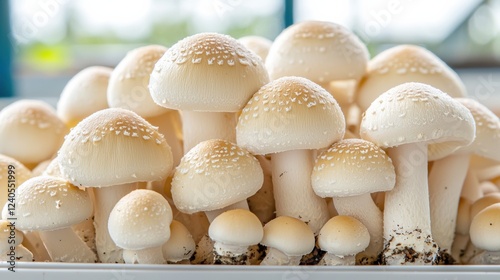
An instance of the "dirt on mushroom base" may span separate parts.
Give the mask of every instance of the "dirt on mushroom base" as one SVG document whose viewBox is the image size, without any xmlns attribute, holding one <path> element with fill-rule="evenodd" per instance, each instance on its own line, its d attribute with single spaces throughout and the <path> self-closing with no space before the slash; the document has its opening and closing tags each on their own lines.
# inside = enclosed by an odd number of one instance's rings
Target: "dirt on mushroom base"
<svg viewBox="0 0 500 280">
<path fill-rule="evenodd" d="M 390 246 L 394 241 L 395 237 L 393 235 L 390 240 L 385 244 L 384 249 L 381 255 L 381 265 L 388 265 L 388 259 L 394 258 L 394 256 L 404 256 L 404 260 L 401 264 L 405 264 L 420 263 L 427 264 L 436 265 L 440 264 L 440 259 L 439 248 L 433 240 L 431 236 L 427 235 L 425 238 L 424 243 L 433 250 L 425 252 L 417 252 L 413 247 L 405 246 L 403 248 L 401 243 L 395 244 L 395 248 L 391 248 Z M 422 230 L 417 228 L 413 230 L 413 233 L 417 235 L 417 239 L 421 239 Z M 402 233 L 398 232 L 394 230 L 395 235 L 401 235 Z M 412 234 L 411 232 L 406 232 L 406 236 Z"/>
</svg>

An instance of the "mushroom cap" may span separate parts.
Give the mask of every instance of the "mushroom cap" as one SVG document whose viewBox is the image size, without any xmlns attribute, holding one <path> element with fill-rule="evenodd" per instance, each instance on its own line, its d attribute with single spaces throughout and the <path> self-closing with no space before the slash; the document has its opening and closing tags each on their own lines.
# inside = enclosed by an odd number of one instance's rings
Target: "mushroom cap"
<svg viewBox="0 0 500 280">
<path fill-rule="evenodd" d="M 272 43 L 272 41 L 266 38 L 259 36 L 252 35 L 250 36 L 245 36 L 238 39 L 239 42 L 245 47 L 249 50 L 253 52 L 263 60 L 261 61 L 265 61 Z"/>
<path fill-rule="evenodd" d="M 273 81 L 263 87 L 250 99 L 239 117 L 236 129 L 237 144 L 258 155 L 301 149 L 318 149 L 326 147 L 339 140 L 345 135 L 345 118 L 336 100 L 323 88 L 307 79 L 300 77 L 284 77 Z"/>
<path fill-rule="evenodd" d="M 482 249 L 488 251 L 500 251 L 500 203 L 496 203 L 487 207 L 477 214 L 472 220 L 470 227 L 470 237 L 471 241 L 477 248 Z"/>
<path fill-rule="evenodd" d="M 223 112 L 238 112 L 248 100 L 260 87 L 269 82 L 268 74 L 261 59 L 255 54 L 247 49 L 235 39 L 229 36 L 215 33 L 200 33 L 183 39 L 172 46 L 156 64 L 150 78 L 150 90 L 153 100 L 161 106 L 172 109 L 196 111 Z"/>
<path fill-rule="evenodd" d="M 263 172 L 258 160 L 246 150 L 225 140 L 211 139 L 200 143 L 191 149 L 181 160 L 174 173 L 171 186 L 172 197 L 175 205 L 180 212 L 191 214 L 196 212 L 216 210 L 246 199 L 256 193 L 261 187 L 263 183 Z"/>
<path fill-rule="evenodd" d="M 456 98 L 455 100 L 459 101 L 462 104 L 468 109 L 469 109 L 474 119 L 476 127 L 476 132 L 474 141 L 470 145 L 459 148 L 456 153 L 463 154 L 474 154 L 491 159 L 496 161 L 500 161 L 500 150 L 499 146 L 500 140 L 500 119 L 485 106 L 474 100 L 469 98 Z"/>
<path fill-rule="evenodd" d="M 473 202 L 471 206 L 470 207 L 470 216 L 472 220 L 480 211 L 493 204 L 500 203 L 500 193 L 490 193 L 492 194 L 487 194 Z"/>
<path fill-rule="evenodd" d="M 183 260 L 188 259 L 192 256 L 196 249 L 196 245 L 194 240 L 191 234 L 187 228 L 182 223 L 172 219 L 170 226 L 170 236 L 169 240 L 162 245 L 163 255 L 167 261 L 175 262 Z"/>
<path fill-rule="evenodd" d="M 16 214 L 17 218 L 16 225 L 18 229 L 30 231 L 35 230 L 47 231 L 65 228 L 84 221 L 92 216 L 93 212 L 92 200 L 87 192 L 78 188 L 64 179 L 42 175 L 28 180 L 18 187 L 16 191 Z"/>
<path fill-rule="evenodd" d="M 460 197 L 459 202 L 457 213 L 457 217 L 456 226 L 455 232 L 464 235 L 468 235 L 470 226 L 471 220 L 472 219 L 470 210 L 471 208 L 471 201 L 468 199 L 464 197 Z"/>
<path fill-rule="evenodd" d="M 10 157 L 0 154 L 0 208 L 7 202 L 8 195 L 9 177 L 9 166 L 13 166 L 11 173 L 16 173 L 11 175 L 11 181 L 14 176 L 15 180 L 14 188 L 15 186 L 16 188 L 27 180 L 32 177 L 32 172 L 20 162 Z"/>
<path fill-rule="evenodd" d="M 10 225 L 11 221 L 4 220 L 0 220 L 0 253 L 2 253 L 7 252 L 10 248 L 12 246 L 17 246 L 22 244 L 24 237 L 23 232 L 14 228 L 14 229 L 11 229 Z M 12 237 L 13 235 L 13 239 L 9 239 L 9 237 Z M 15 233 L 10 232 L 13 230 L 14 232 Z M 12 244 L 9 242 L 13 242 Z"/>
<path fill-rule="evenodd" d="M 268 247 L 271 247 L 277 249 L 285 254 L 289 256 L 301 256 L 309 253 L 314 249 L 315 243 L 315 239 L 314 234 L 308 225 L 299 219 L 287 216 L 279 216 L 265 224 L 264 229 L 264 235 L 262 240 L 260 243 Z"/>
<path fill-rule="evenodd" d="M 350 216 L 339 215 L 332 218 L 322 227 L 318 236 L 318 244 L 321 249 L 328 252 L 329 254 L 333 254 L 339 256 L 345 256 L 354 255 L 366 249 L 370 241 L 370 235 L 365 225 L 358 220 Z"/>
<path fill-rule="evenodd" d="M 287 76 L 299 76 L 307 78 L 317 83 L 324 83 L 336 80 L 360 79 L 365 74 L 369 56 L 367 48 L 355 34 L 346 28 L 336 23 L 320 21 L 303 21 L 305 22 L 296 23 L 282 31 L 277 37 L 270 48 L 266 61 L 266 67 L 272 80 Z"/>
<path fill-rule="evenodd" d="M 428 85 L 419 83 L 405 83 L 392 88 L 378 97 L 363 114 L 360 130 L 360 136 L 383 148 L 393 147 L 405 144 L 422 142 L 429 143 L 429 160 L 435 160 L 450 154 L 460 147 L 470 144 L 475 136 L 475 124 L 471 113 L 465 106 L 440 90 Z"/>
<path fill-rule="evenodd" d="M 25 165 L 36 164 L 52 157 L 57 151 L 63 142 L 68 129 L 64 123 L 58 117 L 55 110 L 50 105 L 43 101 L 24 99 L 15 102 L 5 107 L 0 113 L 0 153 L 16 159 Z"/>
<path fill-rule="evenodd" d="M 108 67 L 98 66 L 91 66 L 82 70 L 72 77 L 65 86 L 59 98 L 57 105 L 57 114 L 62 121 L 70 127 L 75 126 L 78 122 L 97 111 L 108 108 L 108 104 L 106 94 L 108 87 L 108 83 L 113 69 Z"/>
<path fill-rule="evenodd" d="M 360 139 L 345 139 L 333 144 L 330 148 L 319 155 L 314 166 L 311 177 L 311 181 L 314 192 L 321 197 L 339 197 L 352 196 L 383 191 L 389 191 L 395 186 L 395 170 L 391 160 L 381 148 L 368 141 Z"/>
<path fill-rule="evenodd" d="M 173 163 L 172 153 L 163 135 L 158 133 L 157 129 L 135 113 L 126 109 L 116 108 L 109 108 L 95 113 L 81 121 L 67 136 L 58 154 L 59 164 L 62 174 L 75 185 L 94 187 L 107 186 L 137 182 L 163 180 L 170 174 Z"/>
<path fill-rule="evenodd" d="M 129 250 L 138 250 L 161 246 L 168 241 L 170 234 L 170 227 L 173 217 L 172 210 L 167 200 L 160 194 L 154 191 L 145 189 L 139 189 L 131 192 L 120 199 L 111 211 L 108 222 L 108 229 L 110 236 L 117 246 Z"/>
<path fill-rule="evenodd" d="M 131 50 L 126 55 L 118 64 L 112 72 L 109 81 L 109 85 L 107 91 L 107 101 L 112 108 L 124 108 L 135 112 L 142 117 L 147 118 L 163 114 L 169 110 L 156 104 L 152 98 L 148 87 L 151 74 L 157 61 L 162 57 L 168 48 L 158 45 L 148 45 Z"/>
<path fill-rule="evenodd" d="M 428 84 L 439 89 L 453 97 L 463 97 L 467 96 L 466 90 L 465 86 L 457 74 L 439 58 L 431 52 L 422 47 L 414 45 L 399 45 L 381 52 L 368 63 L 368 69 L 366 74 L 360 83 L 356 95 L 356 102 L 363 111 L 382 93 L 397 85 L 409 82 L 418 82 Z"/>
<path fill-rule="evenodd" d="M 242 209 L 235 209 L 226 211 L 216 217 L 209 226 L 209 235 L 211 239 L 222 244 L 246 247 L 257 244 L 262 240 L 264 232 L 263 229 L 262 224 L 256 215 L 248 210 Z"/>
</svg>

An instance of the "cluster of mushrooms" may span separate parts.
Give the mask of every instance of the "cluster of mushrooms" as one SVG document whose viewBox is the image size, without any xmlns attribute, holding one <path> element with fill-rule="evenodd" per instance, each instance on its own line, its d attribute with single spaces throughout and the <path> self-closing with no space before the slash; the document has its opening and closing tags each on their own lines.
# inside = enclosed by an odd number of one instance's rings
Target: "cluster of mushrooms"
<svg viewBox="0 0 500 280">
<path fill-rule="evenodd" d="M 454 71 L 428 50 L 414 45 L 401 45 L 390 48 L 370 59 L 365 45 L 348 29 L 331 22 L 305 21 L 287 28 L 273 42 L 254 36 L 235 39 L 218 33 L 202 33 L 185 38 L 169 48 L 153 44 L 131 50 L 114 69 L 96 66 L 83 69 L 66 84 L 55 109 L 40 100 L 19 100 L 0 111 L 0 168 L 2 216 L 0 223 L 0 251 L 8 252 L 14 231 L 16 260 L 94 263 L 285 265 L 314 264 L 325 265 L 500 264 L 500 122 L 498 117 L 478 101 L 468 98 L 464 85 Z M 5 192 L 8 170 L 15 169 L 16 195 Z M 15 230 L 10 222 L 15 218 Z M 7 260 L 3 252 L 0 259 Z"/>
</svg>

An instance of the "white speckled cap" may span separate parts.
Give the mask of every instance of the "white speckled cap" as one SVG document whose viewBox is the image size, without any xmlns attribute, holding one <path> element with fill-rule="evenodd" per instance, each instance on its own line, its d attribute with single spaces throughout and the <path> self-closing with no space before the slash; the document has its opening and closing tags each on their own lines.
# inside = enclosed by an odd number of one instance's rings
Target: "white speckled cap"
<svg viewBox="0 0 500 280">
<path fill-rule="evenodd" d="M 496 161 L 500 161 L 500 119 L 485 106 L 474 100 L 469 98 L 457 98 L 455 99 L 465 106 L 471 112 L 476 124 L 476 132 L 474 141 L 470 145 L 459 148 L 456 153 L 473 153 Z"/>
<path fill-rule="evenodd" d="M 428 84 L 439 89 L 453 97 L 463 97 L 467 96 L 466 90 L 465 86 L 457 74 L 433 53 L 422 47 L 414 45 L 401 45 L 385 50 L 373 58 L 368 64 L 368 72 L 361 81 L 356 94 L 356 102 L 363 111 L 382 93 L 397 85 L 409 82 L 418 82 Z"/>
<path fill-rule="evenodd" d="M 496 203 L 484 209 L 475 216 L 472 220 L 470 227 L 470 233 L 471 242 L 477 247 L 484 250 L 489 251 L 500 251 L 500 240 L 499 236 L 500 230 L 500 203 Z"/>
<path fill-rule="evenodd" d="M 110 108 L 95 113 L 81 121 L 67 136 L 58 154 L 59 166 L 63 175 L 75 185 L 96 187 L 147 181 L 156 181 L 164 179 L 170 174 L 173 164 L 173 160 L 170 148 L 163 136 L 159 134 L 156 128 L 132 111 L 118 108 Z"/>
<path fill-rule="evenodd" d="M 358 220 L 352 217 L 340 215 L 332 218 L 322 227 L 318 236 L 318 244 L 321 249 L 337 256 L 345 256 L 354 255 L 365 250 L 370 241 L 370 236 L 367 228 Z"/>
<path fill-rule="evenodd" d="M 111 68 L 100 66 L 92 66 L 82 70 L 70 79 L 64 88 L 59 98 L 57 106 L 57 114 L 69 127 L 73 127 L 80 121 L 86 117 L 97 111 L 108 108 L 108 105 L 106 95 L 110 75 L 113 69 Z"/>
<path fill-rule="evenodd" d="M 261 59 L 255 54 L 247 49 L 235 39 L 229 36 L 215 33 L 200 33 L 183 39 L 172 46 L 156 64 L 150 78 L 150 89 L 153 100 L 161 106 L 172 109 L 196 111 L 223 112 L 238 112 L 248 100 L 258 89 L 269 81 L 268 74 Z"/>
<path fill-rule="evenodd" d="M 264 227 L 264 235 L 261 244 L 277 249 L 285 254 L 289 256 L 301 256 L 309 253 L 314 249 L 315 243 L 315 239 L 314 234 L 308 225 L 302 221 L 292 217 L 284 216 L 280 216 L 268 222 Z"/>
<path fill-rule="evenodd" d="M 360 136 L 364 139 L 368 140 L 383 148 L 392 147 L 404 144 L 422 142 L 427 142 L 429 146 L 429 160 L 435 160 L 450 154 L 460 147 L 470 144 L 473 140 L 475 135 L 475 123 L 471 113 L 466 107 L 445 93 L 429 85 L 418 83 L 405 83 L 392 88 L 378 97 L 363 114 L 360 130 Z"/>
<path fill-rule="evenodd" d="M 11 170 L 12 175 L 10 179 L 15 178 L 14 186 L 16 188 L 27 180 L 32 177 L 32 172 L 21 163 L 13 158 L 0 154 L 0 208 L 6 203 L 8 197 L 9 175 L 9 166 L 13 165 L 14 169 Z"/>
<path fill-rule="evenodd" d="M 336 100 L 323 88 L 307 79 L 300 77 L 283 77 L 269 83 L 256 92 L 244 108 L 239 118 L 236 130 L 237 144 L 258 155 L 301 149 L 318 149 L 326 147 L 339 140 L 345 135 L 345 118 Z"/>
<path fill-rule="evenodd" d="M 228 245 L 243 246 L 248 246 L 257 244 L 263 239 L 263 229 L 262 224 L 256 215 L 247 210 L 241 209 L 235 209 L 224 212 L 216 217 L 209 226 L 209 235 L 212 240 Z"/>
<path fill-rule="evenodd" d="M 163 254 L 165 259 L 170 262 L 177 262 L 188 259 L 193 255 L 196 249 L 196 245 L 191 234 L 187 228 L 182 223 L 172 219 L 170 226 L 170 236 L 169 240 L 162 245 Z"/>
<path fill-rule="evenodd" d="M 197 212 L 216 210 L 246 199 L 254 194 L 261 188 L 263 181 L 263 172 L 258 160 L 254 156 L 244 149 L 236 145 L 225 140 L 214 139 L 202 142 L 197 145 L 186 154 L 181 160 L 175 171 L 172 181 L 171 193 L 175 205 L 179 211 L 190 214 Z"/>
<path fill-rule="evenodd" d="M 0 254 L 5 255 L 3 254 L 9 250 L 11 246 L 16 246 L 22 244 L 24 237 L 23 232 L 14 228 L 11 228 L 11 222 L 6 220 L 0 220 Z M 13 239 L 9 239 L 12 235 L 11 231 L 13 230 L 14 232 Z M 13 242 L 12 244 L 9 242 Z"/>
<path fill-rule="evenodd" d="M 253 52 L 257 55 L 263 60 L 261 61 L 265 61 L 272 43 L 272 41 L 266 38 L 259 36 L 252 35 L 250 36 L 245 36 L 238 39 L 239 42 L 245 47 L 249 50 Z"/>
<path fill-rule="evenodd" d="M 365 74 L 369 56 L 367 48 L 355 34 L 346 28 L 336 23 L 319 21 L 303 21 L 295 24 L 282 31 L 275 40 L 272 45 L 266 60 L 266 67 L 272 80 L 287 76 L 299 76 L 307 78 L 318 83 L 324 83 L 336 80 L 360 79 Z"/>
<path fill-rule="evenodd" d="M 164 54 L 168 48 L 158 45 L 150 45 L 134 49 L 128 52 L 126 56 L 120 61 L 111 74 L 107 91 L 107 100 L 110 108 L 124 108 L 135 112 L 141 116 L 147 118 L 159 115 L 169 111 L 169 110 L 156 104 L 152 99 L 148 86 L 149 86 L 150 76 L 156 63 Z"/>
<path fill-rule="evenodd" d="M 55 230 L 65 228 L 81 222 L 92 216 L 93 212 L 93 207 L 91 199 L 87 191 L 81 190 L 65 180 L 59 178 L 48 176 L 38 176 L 28 180 L 18 187 L 16 191 L 16 214 L 17 218 L 16 225 L 19 230 L 25 230 L 29 231 L 38 230 Z"/>
<path fill-rule="evenodd" d="M 68 130 L 65 125 L 58 117 L 55 110 L 48 104 L 42 101 L 25 99 L 14 102 L 0 111 L 0 153 L 16 159 L 26 165 L 31 165 L 36 164 L 52 157 L 60 147 L 64 140 L 64 136 Z"/>
<path fill-rule="evenodd" d="M 173 219 L 172 210 L 167 200 L 160 194 L 151 190 L 139 189 L 131 192 L 119 200 L 111 212 L 108 221 L 108 227 L 109 233 L 116 245 L 124 249 L 131 250 L 138 250 L 161 246 L 168 241 L 170 234 L 170 225 Z"/>
<path fill-rule="evenodd" d="M 395 186 L 395 171 L 391 160 L 381 148 L 368 141 L 360 139 L 346 139 L 335 143 L 327 150 L 320 154 L 316 160 L 315 164 L 311 177 L 311 181 L 314 192 L 321 197 L 339 197 L 359 195 L 369 193 L 383 191 L 389 191 Z"/>
</svg>

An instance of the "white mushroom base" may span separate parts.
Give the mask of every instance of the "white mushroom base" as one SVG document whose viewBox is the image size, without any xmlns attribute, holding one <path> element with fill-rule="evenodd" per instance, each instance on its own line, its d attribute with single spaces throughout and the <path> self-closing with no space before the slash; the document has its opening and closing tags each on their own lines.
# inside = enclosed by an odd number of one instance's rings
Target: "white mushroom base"
<svg viewBox="0 0 500 280">
<path fill-rule="evenodd" d="M 218 242 L 214 242 L 214 264 L 237 265 L 249 265 L 248 258 L 248 247 L 225 244 Z"/>
<path fill-rule="evenodd" d="M 439 248 L 433 240 L 430 234 L 423 234 L 421 230 L 415 229 L 413 232 L 397 233 L 388 242 L 385 246 L 384 250 L 382 253 L 382 263 L 386 265 L 425 265 L 436 264 Z"/>
<path fill-rule="evenodd" d="M 268 265 L 289 266 L 295 266 L 300 264 L 300 261 L 302 256 L 289 256 L 285 254 L 279 250 L 274 248 L 269 248 L 266 256 L 260 264 L 261 265 Z"/>
<path fill-rule="evenodd" d="M 340 266 L 351 265 L 355 265 L 356 260 L 355 256 L 337 256 L 333 254 L 329 254 L 327 253 L 318 264 L 318 265 L 329 266 Z"/>
<path fill-rule="evenodd" d="M 158 247 L 148 248 L 140 250 L 129 250 L 123 249 L 123 258 L 126 264 L 165 264 L 166 260 L 164 259 L 163 254 L 162 247 L 160 246 Z"/>
</svg>

